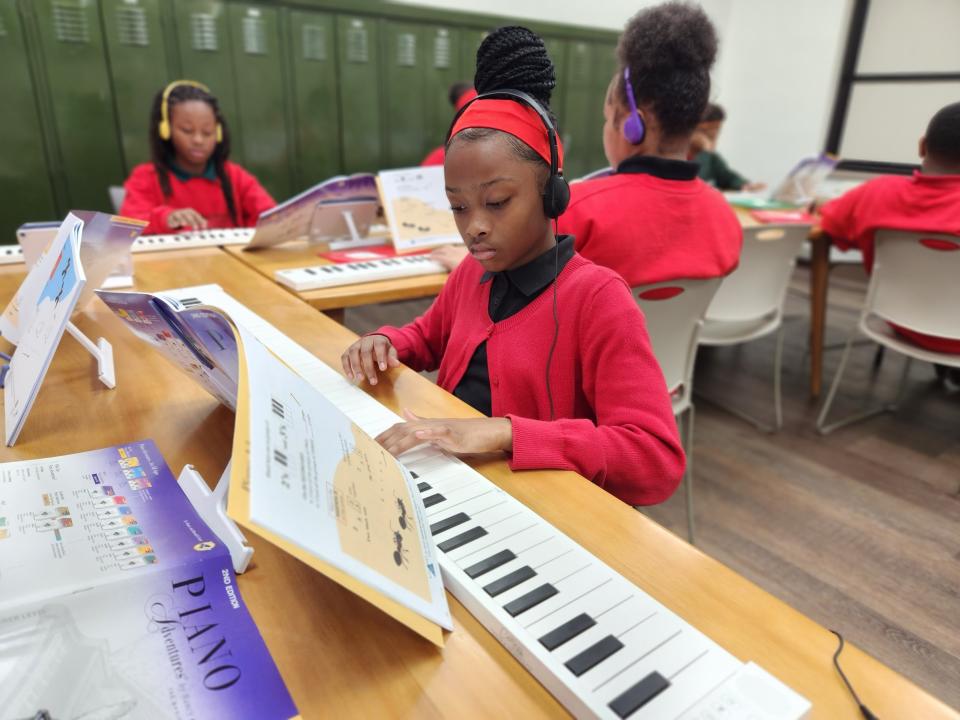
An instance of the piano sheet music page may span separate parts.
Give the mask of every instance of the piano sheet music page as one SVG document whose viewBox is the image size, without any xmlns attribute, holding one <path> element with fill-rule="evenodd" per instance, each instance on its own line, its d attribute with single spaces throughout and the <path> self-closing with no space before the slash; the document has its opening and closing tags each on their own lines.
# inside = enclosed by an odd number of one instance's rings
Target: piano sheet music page
<svg viewBox="0 0 960 720">
<path fill-rule="evenodd" d="M 250 520 L 279 535 L 387 597 L 442 627 L 453 629 L 434 546 L 414 479 L 400 463 L 351 421 L 319 391 L 285 365 L 243 327 L 239 326 L 248 379 L 257 379 L 248 385 Z"/>
</svg>

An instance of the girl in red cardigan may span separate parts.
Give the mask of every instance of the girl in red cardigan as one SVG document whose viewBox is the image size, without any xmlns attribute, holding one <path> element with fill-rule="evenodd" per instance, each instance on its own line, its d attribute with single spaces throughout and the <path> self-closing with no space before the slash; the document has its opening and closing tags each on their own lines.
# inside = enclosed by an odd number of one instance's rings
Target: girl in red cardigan
<svg viewBox="0 0 960 720">
<path fill-rule="evenodd" d="M 178 80 L 156 94 L 151 112 L 150 131 L 151 162 L 137 165 L 125 183 L 126 194 L 119 214 L 148 221 L 144 234 L 161 234 L 174 232 L 182 228 L 221 228 L 253 226 L 261 212 L 275 206 L 275 202 L 251 174 L 228 160 L 230 149 L 230 135 L 216 99 L 204 85 L 190 80 Z"/>
<path fill-rule="evenodd" d="M 482 97 L 483 93 L 508 88 L 524 91 L 545 107 L 556 80 L 542 40 L 524 27 L 499 28 L 484 40 L 478 52 L 475 85 L 481 97 L 466 107 L 455 121 L 446 149 L 445 187 L 461 234 L 471 256 L 454 271 L 436 301 L 424 315 L 403 328 L 384 327 L 352 344 L 341 357 L 346 376 L 376 384 L 379 374 L 403 362 L 417 370 L 439 368 L 438 384 L 489 417 L 473 419 L 425 419 L 405 410 L 407 421 L 394 426 L 376 438 L 394 455 L 428 441 L 452 453 L 506 452 L 512 469 L 561 469 L 577 471 L 631 505 L 663 502 L 677 488 L 685 461 L 662 374 L 653 354 L 641 314 L 622 278 L 574 253 L 571 236 L 555 237 L 545 206 L 544 191 L 550 177 L 551 152 L 545 120 L 526 102 Z M 562 149 L 557 142 L 557 167 L 562 167 Z"/>
</svg>

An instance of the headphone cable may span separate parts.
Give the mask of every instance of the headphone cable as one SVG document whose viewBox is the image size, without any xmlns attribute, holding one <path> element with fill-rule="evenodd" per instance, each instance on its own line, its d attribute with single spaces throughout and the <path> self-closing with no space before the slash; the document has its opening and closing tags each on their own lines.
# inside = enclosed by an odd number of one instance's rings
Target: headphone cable
<svg viewBox="0 0 960 720">
<path fill-rule="evenodd" d="M 830 632 L 834 634 L 839 639 L 839 644 L 833 656 L 833 662 L 841 678 L 858 706 L 861 714 L 865 720 L 879 720 L 875 714 L 864 704 L 861 701 L 858 695 L 849 681 L 839 663 L 839 656 L 844 648 L 845 643 L 842 635 L 837 631 L 830 629 Z"/>
<path fill-rule="evenodd" d="M 553 283 L 553 313 L 555 328 L 554 334 L 548 355 L 546 366 L 546 385 L 551 421 L 555 420 L 555 413 L 550 380 L 550 371 L 552 359 L 558 341 L 559 327 L 558 307 L 557 298 L 557 289 L 559 269 L 559 244 L 558 225 L 557 218 L 554 218 L 555 238 L 555 275 Z"/>
</svg>

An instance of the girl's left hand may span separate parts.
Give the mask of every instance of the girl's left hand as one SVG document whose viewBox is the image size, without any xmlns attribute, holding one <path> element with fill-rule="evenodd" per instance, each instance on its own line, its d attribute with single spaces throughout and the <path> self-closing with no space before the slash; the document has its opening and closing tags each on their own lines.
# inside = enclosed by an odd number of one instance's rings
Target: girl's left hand
<svg viewBox="0 0 960 720">
<path fill-rule="evenodd" d="M 501 451 L 508 452 L 512 449 L 512 427 L 509 418 L 433 419 L 420 418 L 408 410 L 404 410 L 405 422 L 396 424 L 377 436 L 376 440 L 389 452 L 395 456 L 424 443 L 431 443 L 453 454 L 475 454 Z"/>
</svg>

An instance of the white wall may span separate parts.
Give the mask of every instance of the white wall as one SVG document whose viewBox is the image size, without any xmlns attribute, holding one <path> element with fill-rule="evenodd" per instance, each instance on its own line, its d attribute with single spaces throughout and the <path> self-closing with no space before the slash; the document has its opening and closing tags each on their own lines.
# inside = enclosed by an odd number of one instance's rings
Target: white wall
<svg viewBox="0 0 960 720">
<path fill-rule="evenodd" d="M 733 0 L 723 39 L 724 46 L 721 61 L 714 75 L 713 98 L 725 107 L 728 117 L 718 148 L 735 169 L 751 179 L 775 184 L 800 158 L 818 153 L 824 148 L 837 87 L 852 7 L 852 0 Z"/>
<path fill-rule="evenodd" d="M 712 98 L 724 106 L 729 116 L 718 147 L 733 167 L 750 178 L 774 184 L 802 157 L 818 153 L 824 148 L 848 29 L 853 0 L 701 0 L 701 4 L 713 21 L 720 37 L 720 54 L 714 70 Z M 659 0 L 591 0 L 550 0 L 549 19 L 554 22 L 616 30 L 621 30 L 631 15 Z M 394 0 L 404 4 L 429 6 L 527 19 L 545 19 L 546 0 L 445 0 Z"/>
</svg>

